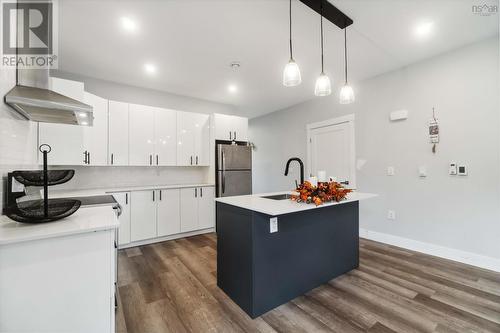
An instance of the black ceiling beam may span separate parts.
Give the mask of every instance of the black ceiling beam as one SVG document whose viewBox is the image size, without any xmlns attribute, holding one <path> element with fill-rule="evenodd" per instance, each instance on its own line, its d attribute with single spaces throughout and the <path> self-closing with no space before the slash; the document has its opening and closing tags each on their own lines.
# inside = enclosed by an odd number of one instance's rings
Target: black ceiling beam
<svg viewBox="0 0 500 333">
<path fill-rule="evenodd" d="M 323 17 L 331 22 L 341 29 L 343 29 L 352 24 L 353 24 L 353 20 L 346 15 L 340 10 L 334 6 L 326 0 L 299 0 L 303 3 L 315 11 L 319 14 L 321 14 L 321 1 L 323 4 Z"/>
</svg>

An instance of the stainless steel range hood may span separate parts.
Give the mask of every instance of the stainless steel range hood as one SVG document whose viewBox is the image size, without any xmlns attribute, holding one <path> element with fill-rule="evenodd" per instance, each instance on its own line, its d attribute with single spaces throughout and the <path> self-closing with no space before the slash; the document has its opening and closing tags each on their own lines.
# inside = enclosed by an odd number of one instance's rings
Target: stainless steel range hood
<svg viewBox="0 0 500 333">
<path fill-rule="evenodd" d="M 19 113 L 27 119 L 32 121 L 92 126 L 93 120 L 93 108 L 86 104 L 80 102 L 47 89 L 17 85 L 5 96 L 5 102 L 15 109 Z"/>
<path fill-rule="evenodd" d="M 93 107 L 50 90 L 49 83 L 49 68 L 39 69 L 21 69 L 17 66 L 16 71 L 16 86 L 5 95 L 5 102 L 25 118 L 32 121 L 93 126 Z M 19 20 L 17 28 L 19 32 L 20 27 L 22 20 Z"/>
</svg>

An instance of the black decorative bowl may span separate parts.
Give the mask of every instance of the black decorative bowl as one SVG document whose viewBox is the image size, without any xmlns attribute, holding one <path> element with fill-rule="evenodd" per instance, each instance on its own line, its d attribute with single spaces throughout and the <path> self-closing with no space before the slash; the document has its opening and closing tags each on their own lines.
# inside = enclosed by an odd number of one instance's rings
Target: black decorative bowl
<svg viewBox="0 0 500 333">
<path fill-rule="evenodd" d="M 43 223 L 55 221 L 67 217 L 71 215 L 79 209 L 81 204 L 80 200 L 68 199 L 48 199 L 48 214 L 46 217 L 45 213 L 44 200 L 31 200 L 18 203 L 17 207 L 11 208 L 7 213 L 8 217 L 18 222 L 27 223 Z"/>
</svg>

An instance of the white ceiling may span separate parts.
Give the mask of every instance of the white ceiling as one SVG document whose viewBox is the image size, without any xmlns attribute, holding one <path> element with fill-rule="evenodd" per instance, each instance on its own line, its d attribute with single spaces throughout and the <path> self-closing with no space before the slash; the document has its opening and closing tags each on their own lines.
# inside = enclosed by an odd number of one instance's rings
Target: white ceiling
<svg viewBox="0 0 500 333">
<path fill-rule="evenodd" d="M 288 88 L 282 87 L 282 70 L 288 59 L 288 0 L 145 0 L 141 1 L 105 0 L 60 0 L 59 58 L 61 70 L 107 80 L 235 105 L 240 114 L 253 117 L 281 109 L 314 98 L 314 82 L 320 71 L 319 34 L 319 16 L 297 0 L 293 0 L 294 38 L 294 56 L 301 69 L 303 82 L 299 87 Z M 488 16 L 473 15 L 471 7 L 480 2 L 473 0 L 329 0 L 354 20 L 354 24 L 348 30 L 350 80 L 354 86 L 361 80 L 386 72 L 488 37 L 498 34 L 498 15 Z M 325 20 L 325 70 L 338 85 L 343 81 L 343 31 Z M 415 25 L 423 21 L 434 21 L 434 30 L 427 40 L 418 40 L 413 33 Z M 122 28 L 120 18 L 125 16 L 136 20 L 138 26 L 135 33 L 126 33 Z M 154 63 L 158 72 L 152 76 L 145 73 L 144 63 Z M 234 72 L 228 64 L 236 60 L 242 63 L 240 70 Z M 227 91 L 228 84 L 238 85 L 238 92 L 234 94 Z M 499 3 L 494 0 L 486 0 L 486 3 Z"/>
</svg>

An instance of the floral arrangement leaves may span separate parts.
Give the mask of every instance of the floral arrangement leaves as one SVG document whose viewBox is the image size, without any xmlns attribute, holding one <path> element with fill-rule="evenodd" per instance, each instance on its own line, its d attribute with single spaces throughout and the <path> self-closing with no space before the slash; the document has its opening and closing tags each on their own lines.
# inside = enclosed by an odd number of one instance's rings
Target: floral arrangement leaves
<svg viewBox="0 0 500 333">
<path fill-rule="evenodd" d="M 352 190 L 344 188 L 342 185 L 336 182 L 320 182 L 317 187 L 313 186 L 310 182 L 306 181 L 297 187 L 295 191 L 299 193 L 291 196 L 291 200 L 298 202 L 314 203 L 317 206 L 322 204 L 325 202 L 329 202 L 334 201 L 338 202 L 344 199 Z"/>
</svg>

